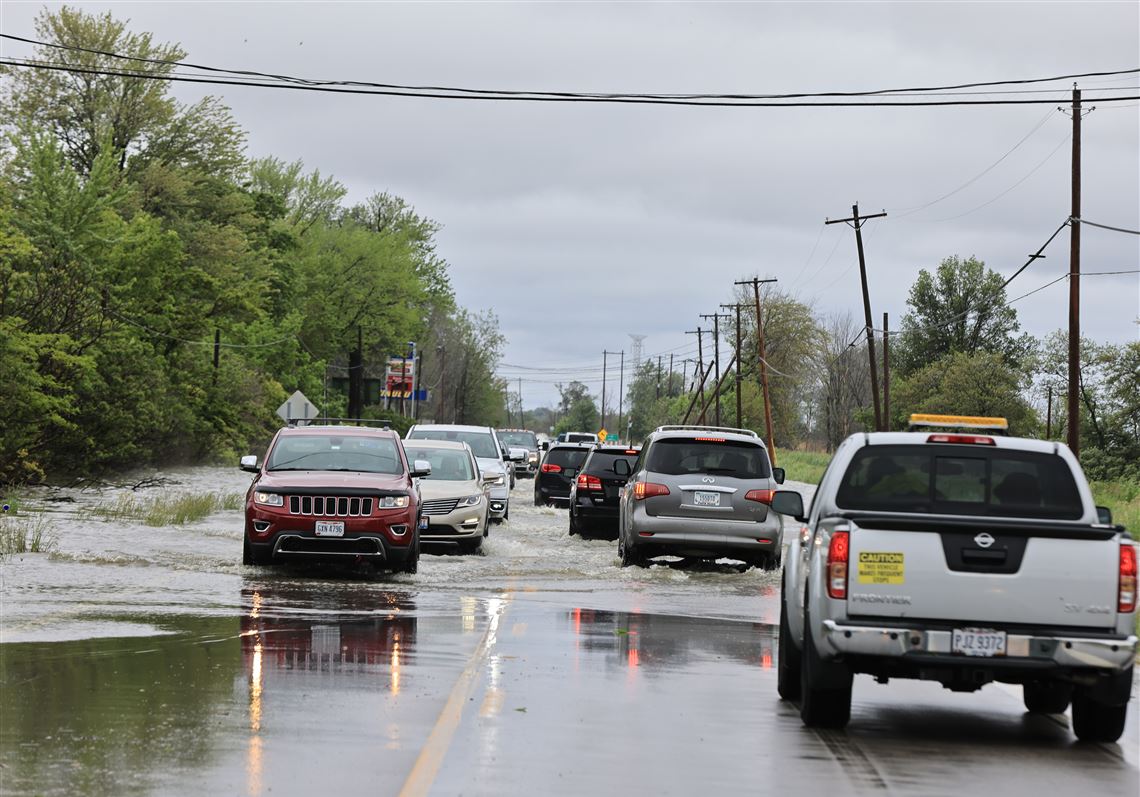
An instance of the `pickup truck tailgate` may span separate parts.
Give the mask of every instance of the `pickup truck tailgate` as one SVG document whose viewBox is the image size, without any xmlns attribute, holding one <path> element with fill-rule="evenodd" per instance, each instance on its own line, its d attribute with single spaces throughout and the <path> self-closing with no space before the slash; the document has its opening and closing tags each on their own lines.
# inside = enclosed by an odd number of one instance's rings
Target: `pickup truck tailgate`
<svg viewBox="0 0 1140 797">
<path fill-rule="evenodd" d="M 1069 531 L 1055 528 L 1014 528 L 978 521 L 967 524 L 907 524 L 896 519 L 888 522 L 863 521 L 851 523 L 847 613 L 853 617 L 908 618 L 1001 624 L 1058 625 L 1106 629 L 1115 626 L 1119 545 L 1112 535 L 1084 527 Z"/>
</svg>

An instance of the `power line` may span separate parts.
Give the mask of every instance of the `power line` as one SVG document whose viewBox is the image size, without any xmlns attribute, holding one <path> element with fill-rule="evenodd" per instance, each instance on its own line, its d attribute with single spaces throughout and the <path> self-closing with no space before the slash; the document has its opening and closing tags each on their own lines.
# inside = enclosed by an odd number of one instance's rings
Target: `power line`
<svg viewBox="0 0 1140 797">
<path fill-rule="evenodd" d="M 1070 221 L 1077 221 L 1082 225 L 1086 225 L 1112 231 L 1135 235 L 1140 235 L 1140 230 L 1134 230 L 1107 225 L 1097 223 L 1077 218 L 1071 218 Z"/>
<path fill-rule="evenodd" d="M 365 88 L 346 81 L 338 81 L 333 85 L 323 82 L 292 78 L 278 82 L 267 82 L 263 80 L 210 78 L 171 74 L 156 74 L 3 58 L 0 65 L 15 67 L 105 76 L 127 77 L 146 80 L 228 86 L 238 86 L 359 95 L 502 102 L 594 103 L 710 107 L 932 107 L 1055 104 L 1057 98 L 922 100 L 896 101 L 877 100 L 869 102 L 834 101 L 814 102 L 775 100 L 733 99 L 729 100 L 673 98 L 668 95 L 596 95 L 581 93 L 490 93 L 483 90 L 455 89 L 425 90 L 410 88 Z M 826 92 L 802 95 L 816 97 L 839 96 L 877 96 L 876 92 L 855 93 Z M 1098 102 L 1140 100 L 1140 94 L 1098 98 Z"/>
<path fill-rule="evenodd" d="M 679 101 L 718 100 L 768 100 L 828 97 L 862 97 L 911 93 L 930 93 L 1013 85 L 1026 85 L 1091 78 L 1123 76 L 1140 73 L 1140 68 L 1067 74 L 1050 77 L 1013 79 L 934 86 L 924 86 L 856 91 L 840 91 L 746 94 L 695 93 L 691 94 L 626 92 L 614 93 L 488 89 L 427 85 L 407 85 L 351 80 L 317 80 L 250 70 L 238 70 L 183 61 L 148 58 L 54 42 L 49 42 L 8 34 L 0 34 L 2 38 L 46 48 L 91 54 L 123 60 L 166 66 L 178 66 L 216 73 L 256 77 L 297 83 L 306 87 L 359 87 L 425 93 L 443 92 L 476 96 L 603 100 L 612 101 L 633 99 Z"/>
</svg>

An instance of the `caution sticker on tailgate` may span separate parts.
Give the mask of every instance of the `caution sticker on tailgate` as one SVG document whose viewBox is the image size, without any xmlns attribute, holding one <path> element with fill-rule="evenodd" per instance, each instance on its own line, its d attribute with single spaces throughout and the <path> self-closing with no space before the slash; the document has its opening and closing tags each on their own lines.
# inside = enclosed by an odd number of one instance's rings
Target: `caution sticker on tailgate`
<svg viewBox="0 0 1140 797">
<path fill-rule="evenodd" d="M 857 576 L 859 584 L 904 584 L 904 554 L 900 552 L 869 552 L 865 551 L 858 554 L 858 572 Z"/>
</svg>

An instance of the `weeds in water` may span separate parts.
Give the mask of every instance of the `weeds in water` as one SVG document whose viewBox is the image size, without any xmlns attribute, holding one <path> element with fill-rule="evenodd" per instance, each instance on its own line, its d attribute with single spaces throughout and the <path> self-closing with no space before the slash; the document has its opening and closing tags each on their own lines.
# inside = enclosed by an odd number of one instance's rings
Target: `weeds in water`
<svg viewBox="0 0 1140 797">
<path fill-rule="evenodd" d="M 129 495 L 122 495 L 114 502 L 96 506 L 91 511 L 92 516 L 106 520 L 140 520 L 149 526 L 182 525 L 202 519 L 217 511 L 236 510 L 242 507 L 243 495 L 236 493 L 181 493 L 145 498 Z"/>
<path fill-rule="evenodd" d="M 0 517 L 0 555 L 27 553 L 47 553 L 57 548 L 57 540 L 50 521 L 40 512 L 19 513 L 11 510 Z"/>
</svg>

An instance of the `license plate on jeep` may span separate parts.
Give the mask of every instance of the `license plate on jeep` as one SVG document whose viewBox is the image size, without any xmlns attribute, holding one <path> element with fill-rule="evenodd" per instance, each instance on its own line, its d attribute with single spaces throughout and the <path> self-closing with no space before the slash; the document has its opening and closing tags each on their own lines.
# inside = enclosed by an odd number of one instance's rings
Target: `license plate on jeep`
<svg viewBox="0 0 1140 797">
<path fill-rule="evenodd" d="M 955 654 L 980 657 L 1004 656 L 1006 652 L 1007 632 L 975 628 L 955 628 L 952 632 L 951 652 Z"/>
<path fill-rule="evenodd" d="M 717 492 L 699 491 L 694 492 L 694 506 L 720 507 L 721 494 Z"/>
<path fill-rule="evenodd" d="M 344 533 L 345 525 L 343 521 L 334 522 L 332 521 L 316 521 L 314 529 L 316 536 L 342 537 Z"/>
</svg>

